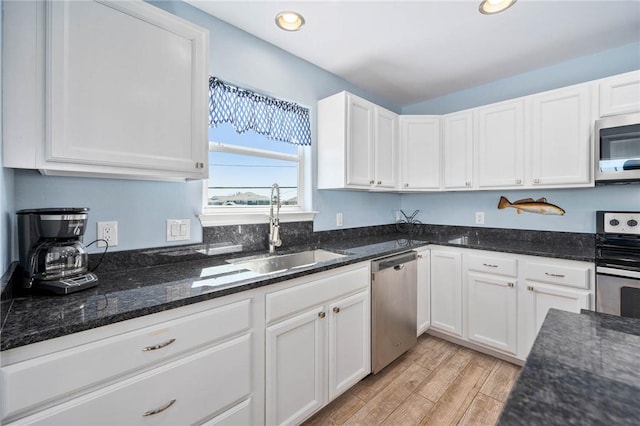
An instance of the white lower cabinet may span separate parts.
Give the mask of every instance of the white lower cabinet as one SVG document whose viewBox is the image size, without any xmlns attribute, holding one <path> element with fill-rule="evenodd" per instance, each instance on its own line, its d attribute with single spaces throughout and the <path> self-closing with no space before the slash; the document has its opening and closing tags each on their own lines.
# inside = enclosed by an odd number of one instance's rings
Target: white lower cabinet
<svg viewBox="0 0 640 426">
<path fill-rule="evenodd" d="M 517 310 L 517 289 L 515 285 L 515 279 L 469 272 L 467 276 L 467 284 L 468 322 L 467 335 L 469 340 L 481 344 L 515 355 L 517 350 Z"/>
<path fill-rule="evenodd" d="M 582 309 L 593 309 L 595 271 L 594 264 L 587 262 L 438 246 L 430 246 L 431 258 L 431 324 L 429 329 L 444 337 L 480 350 L 485 349 L 491 354 L 515 361 L 525 360 L 549 309 L 553 308 L 578 313 Z"/>
<path fill-rule="evenodd" d="M 240 298 L 235 295 L 143 317 L 10 350 L 3 352 L 0 373 L 2 388 L 2 424 L 90 425 L 137 425 L 194 424 L 226 418 L 248 419 L 249 423 L 262 422 L 262 404 L 263 396 L 260 366 L 265 361 L 260 351 L 254 350 L 263 340 L 254 330 L 259 324 L 252 323 L 252 299 L 245 294 Z"/>
<path fill-rule="evenodd" d="M 23 419 L 15 424 L 76 425 L 167 425 L 199 423 L 213 412 L 219 411 L 248 396 L 251 391 L 251 336 L 247 334 L 231 341 L 199 352 L 158 368 L 75 399 L 39 414 Z"/>
<path fill-rule="evenodd" d="M 431 267 L 431 328 L 457 336 L 463 336 L 462 322 L 462 253 L 458 251 L 438 248 L 430 251 Z"/>
<path fill-rule="evenodd" d="M 430 305 L 431 299 L 431 287 L 430 283 L 431 279 L 430 272 L 430 251 L 427 249 L 417 249 L 417 253 L 417 334 L 419 336 L 425 332 L 429 327 L 431 323 Z"/>
<path fill-rule="evenodd" d="M 266 331 L 266 425 L 299 424 L 371 372 L 370 350 L 370 268 L 368 262 L 355 267 L 345 267 L 313 279 L 309 282 L 268 293 L 266 297 L 267 324 Z"/>
</svg>

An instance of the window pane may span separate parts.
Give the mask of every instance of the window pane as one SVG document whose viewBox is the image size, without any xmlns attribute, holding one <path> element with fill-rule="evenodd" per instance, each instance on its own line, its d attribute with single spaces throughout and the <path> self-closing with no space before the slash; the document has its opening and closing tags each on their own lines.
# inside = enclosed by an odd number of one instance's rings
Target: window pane
<svg viewBox="0 0 640 426">
<path fill-rule="evenodd" d="M 298 162 L 225 152 L 211 151 L 209 155 L 210 168 L 208 186 L 208 205 L 213 206 L 229 205 L 252 206 L 269 205 L 272 184 L 277 183 L 280 187 L 282 205 L 297 205 L 298 199 Z M 287 143 L 272 141 L 251 131 L 239 135 L 230 126 L 225 124 L 210 130 L 210 140 L 228 145 L 237 145 L 282 153 L 297 154 L 297 146 Z"/>
</svg>

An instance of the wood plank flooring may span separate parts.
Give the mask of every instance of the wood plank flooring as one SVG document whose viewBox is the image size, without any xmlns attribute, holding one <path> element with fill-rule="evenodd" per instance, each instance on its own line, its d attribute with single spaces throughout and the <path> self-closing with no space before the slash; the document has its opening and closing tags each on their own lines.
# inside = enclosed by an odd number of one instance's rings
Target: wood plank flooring
<svg viewBox="0 0 640 426">
<path fill-rule="evenodd" d="M 429 425 L 495 425 L 504 403 L 520 371 L 520 367 L 429 335 L 423 334 L 418 340 L 418 344 L 375 376 L 371 374 L 305 422 L 304 426 L 321 425 L 391 425 L 396 426 Z"/>
</svg>

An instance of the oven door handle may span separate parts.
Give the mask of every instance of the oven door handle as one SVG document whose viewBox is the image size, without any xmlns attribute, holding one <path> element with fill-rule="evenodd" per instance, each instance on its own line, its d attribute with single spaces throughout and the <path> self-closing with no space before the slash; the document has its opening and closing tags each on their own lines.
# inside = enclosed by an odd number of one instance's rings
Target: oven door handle
<svg viewBox="0 0 640 426">
<path fill-rule="evenodd" d="M 632 278 L 636 279 L 640 279 L 640 271 L 633 271 L 624 269 L 612 268 L 608 267 L 596 266 L 596 274 L 604 274 L 616 276 L 620 276 Z"/>
</svg>

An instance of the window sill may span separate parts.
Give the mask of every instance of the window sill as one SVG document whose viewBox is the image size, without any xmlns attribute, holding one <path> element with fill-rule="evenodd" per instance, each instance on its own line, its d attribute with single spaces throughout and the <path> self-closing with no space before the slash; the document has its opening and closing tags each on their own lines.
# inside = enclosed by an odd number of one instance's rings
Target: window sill
<svg viewBox="0 0 640 426">
<path fill-rule="evenodd" d="M 239 225 L 252 224 L 269 223 L 269 209 L 262 209 L 258 210 L 250 209 L 235 209 L 232 211 L 207 211 L 198 216 L 203 227 L 230 225 Z M 294 209 L 281 209 L 279 215 L 280 223 L 293 222 L 312 221 L 318 212 L 316 211 L 306 211 Z"/>
</svg>

